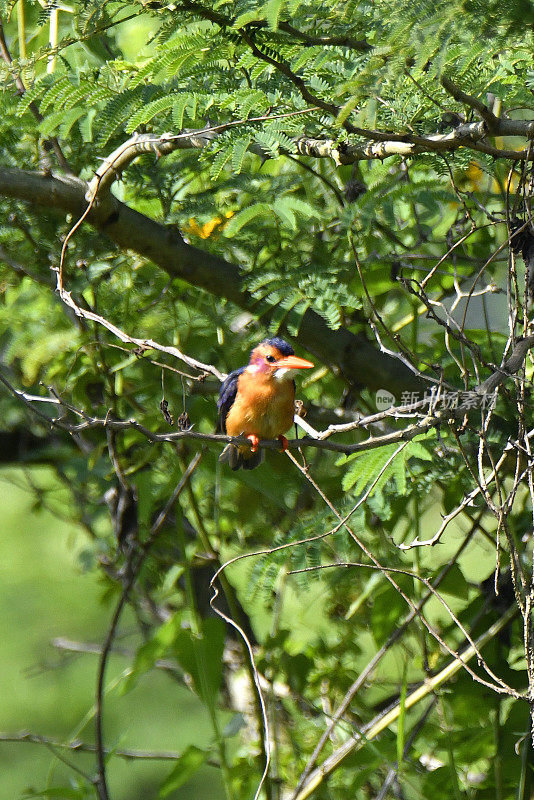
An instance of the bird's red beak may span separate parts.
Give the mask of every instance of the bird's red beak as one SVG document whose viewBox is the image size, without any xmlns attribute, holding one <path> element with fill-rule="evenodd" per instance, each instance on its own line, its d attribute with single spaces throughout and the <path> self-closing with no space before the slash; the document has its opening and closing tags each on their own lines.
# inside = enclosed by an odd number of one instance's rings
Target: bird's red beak
<svg viewBox="0 0 534 800">
<path fill-rule="evenodd" d="M 276 368 L 293 369 L 304 369 L 313 368 L 314 364 L 302 358 L 292 355 L 284 357 L 276 362 Z"/>
</svg>

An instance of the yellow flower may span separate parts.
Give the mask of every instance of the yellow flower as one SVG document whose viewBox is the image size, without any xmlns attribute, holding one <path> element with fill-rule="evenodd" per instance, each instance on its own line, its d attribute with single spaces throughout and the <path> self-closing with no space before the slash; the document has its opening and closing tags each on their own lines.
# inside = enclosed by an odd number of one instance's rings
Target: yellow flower
<svg viewBox="0 0 534 800">
<path fill-rule="evenodd" d="M 207 222 L 199 225 L 194 218 L 190 218 L 185 232 L 198 236 L 199 238 L 206 239 L 213 235 L 217 235 L 224 227 L 229 219 L 234 215 L 235 211 L 226 211 L 223 217 L 218 216 Z"/>
</svg>

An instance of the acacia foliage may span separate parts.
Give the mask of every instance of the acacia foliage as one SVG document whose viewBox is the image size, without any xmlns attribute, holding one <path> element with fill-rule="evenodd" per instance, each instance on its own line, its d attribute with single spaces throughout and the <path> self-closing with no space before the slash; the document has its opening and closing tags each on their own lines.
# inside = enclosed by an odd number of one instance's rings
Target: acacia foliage
<svg viewBox="0 0 534 800">
<path fill-rule="evenodd" d="M 242 364 L 249 349 L 269 332 L 297 337 L 307 308 L 319 313 L 330 330 L 350 330 L 409 359 L 424 378 L 463 391 L 473 390 L 529 330 L 524 265 L 507 244 L 514 225 L 529 233 L 531 162 L 498 158 L 470 147 L 339 164 L 342 148 L 391 136 L 391 141 L 451 133 L 457 125 L 479 120 L 473 103 L 456 100 L 439 80 L 444 76 L 501 118 L 532 119 L 530 3 L 426 2 L 300 2 L 293 0 L 156 3 L 88 2 L 59 9 L 59 39 L 51 54 L 49 42 L 55 11 L 20 1 L 3 9 L 4 28 L 13 63 L 5 63 L 0 132 L 2 167 L 32 171 L 58 169 L 52 137 L 56 138 L 73 173 L 89 182 L 100 161 L 136 131 L 155 134 L 216 128 L 203 146 L 158 158 L 157 146 L 128 167 L 114 191 L 124 203 L 175 231 L 200 249 L 240 266 L 250 301 L 247 313 L 188 281 L 170 277 L 150 260 L 115 245 L 103 232 L 82 225 L 68 243 L 64 282 L 79 303 L 137 337 L 155 339 L 226 372 Z M 161 767 L 160 796 L 170 796 L 208 760 L 217 760 L 228 798 L 252 797 L 262 769 L 260 719 L 249 705 L 239 709 L 219 688 L 248 657 L 236 648 L 223 674 L 224 623 L 209 616 L 207 579 L 227 557 L 269 549 L 226 570 L 228 612 L 257 641 L 256 667 L 280 692 L 265 691 L 273 736 L 273 764 L 264 791 L 268 798 L 290 797 L 332 712 L 377 651 L 385 650 L 318 758 L 331 761 L 356 731 L 364 740 L 333 768 L 327 790 L 320 780 L 312 796 L 373 798 L 394 789 L 406 797 L 529 797 L 530 751 L 528 704 L 505 692 L 479 663 L 407 711 L 403 705 L 414 687 L 452 661 L 451 655 L 519 604 L 518 617 L 482 651 L 487 667 L 520 694 L 534 675 L 522 635 L 530 621 L 532 493 L 529 489 L 529 394 L 531 367 L 527 360 L 516 384 L 508 379 L 495 411 L 442 423 L 400 448 L 399 442 L 346 457 L 309 448 L 309 472 L 342 516 L 352 511 L 350 528 L 369 552 L 364 553 L 302 473 L 277 452 L 251 474 L 229 475 L 210 446 L 141 569 L 131 593 L 143 635 L 125 691 L 165 656 L 172 656 L 213 722 L 213 744 L 186 750 L 173 769 Z M 216 381 L 198 378 L 170 357 L 127 347 L 99 325 L 70 315 L 53 290 L 62 242 L 77 218 L 9 197 L 0 197 L 1 343 L 6 375 L 13 387 L 44 396 L 51 386 L 64 401 L 67 426 L 80 421 L 67 406 L 101 419 L 135 420 L 152 432 L 170 432 L 183 413 L 200 433 L 214 430 Z M 198 448 L 188 439 L 175 446 L 153 443 L 133 427 L 114 433 L 91 427 L 70 436 L 46 423 L 7 391 L 0 397 L 2 426 L 22 441 L 18 458 L 50 463 L 72 491 L 77 515 L 93 536 L 83 567 L 102 570 L 108 601 L 115 600 L 138 550 Z M 341 353 L 300 388 L 314 426 L 376 410 L 376 397 L 365 387 L 365 364 L 356 376 L 343 373 Z M 445 530 L 440 547 L 401 551 L 397 545 L 429 538 L 495 466 L 507 446 L 511 457 Z M 301 139 L 334 141 L 331 158 L 302 157 Z M 421 580 L 442 581 L 418 618 L 399 631 L 407 613 L 429 590 Z M 375 741 L 364 738 L 392 702 L 400 713 Z M 528 141 L 489 137 L 494 149 L 525 149 Z M 77 775 L 71 796 L 94 797 L 95 788 Z M 226 731 L 219 720 L 223 706 L 236 712 Z M 387 430 L 402 430 L 414 420 L 387 420 Z M 492 576 L 498 551 L 500 592 L 496 599 Z M 368 434 L 352 430 L 341 440 L 354 443 Z"/>
</svg>

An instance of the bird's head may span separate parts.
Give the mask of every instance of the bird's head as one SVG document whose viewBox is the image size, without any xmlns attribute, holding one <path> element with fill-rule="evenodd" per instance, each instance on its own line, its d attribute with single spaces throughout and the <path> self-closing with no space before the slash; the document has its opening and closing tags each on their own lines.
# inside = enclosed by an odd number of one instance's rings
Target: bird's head
<svg viewBox="0 0 534 800">
<path fill-rule="evenodd" d="M 281 338 L 276 337 L 262 341 L 252 352 L 246 372 L 261 374 L 279 380 L 291 379 L 294 370 L 313 368 L 314 365 L 310 362 L 294 355 L 293 348 Z"/>
</svg>

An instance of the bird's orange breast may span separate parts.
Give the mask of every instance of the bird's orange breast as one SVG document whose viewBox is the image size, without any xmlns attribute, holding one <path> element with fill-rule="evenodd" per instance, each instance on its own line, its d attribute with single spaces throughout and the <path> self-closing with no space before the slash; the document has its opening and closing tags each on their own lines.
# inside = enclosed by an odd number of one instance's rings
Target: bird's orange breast
<svg viewBox="0 0 534 800">
<path fill-rule="evenodd" d="M 293 423 L 295 388 L 292 380 L 278 381 L 270 376 L 252 373 L 245 371 L 239 376 L 235 400 L 226 418 L 226 431 L 231 436 L 255 434 L 261 439 L 273 439 L 287 432 Z"/>
</svg>

